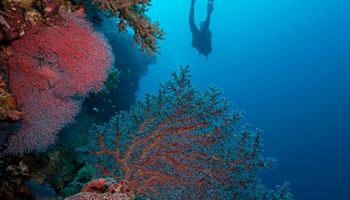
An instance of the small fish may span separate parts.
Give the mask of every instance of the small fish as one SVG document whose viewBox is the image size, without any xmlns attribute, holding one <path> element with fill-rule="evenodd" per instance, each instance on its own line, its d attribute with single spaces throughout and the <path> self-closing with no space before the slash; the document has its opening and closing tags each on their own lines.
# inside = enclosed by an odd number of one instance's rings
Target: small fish
<svg viewBox="0 0 350 200">
<path fill-rule="evenodd" d="M 98 112 L 100 111 L 95 107 L 93 107 L 93 111 Z"/>
</svg>

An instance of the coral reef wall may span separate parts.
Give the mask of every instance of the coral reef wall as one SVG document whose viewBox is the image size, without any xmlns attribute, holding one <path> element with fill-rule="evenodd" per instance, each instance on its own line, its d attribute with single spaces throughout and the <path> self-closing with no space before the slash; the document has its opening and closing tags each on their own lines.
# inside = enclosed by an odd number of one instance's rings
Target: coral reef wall
<svg viewBox="0 0 350 200">
<path fill-rule="evenodd" d="M 133 41 L 133 37 L 131 33 L 125 32 L 120 32 L 118 29 L 110 27 L 116 27 L 118 22 L 115 19 L 107 17 L 98 9 L 87 1 L 84 5 L 87 12 L 87 17 L 93 24 L 96 31 L 100 32 L 104 35 L 111 46 L 115 59 L 109 78 L 105 83 L 107 91 L 105 90 L 98 94 L 89 96 L 84 102 L 87 106 L 88 112 L 91 116 L 95 116 L 102 121 L 108 121 L 117 111 L 124 110 L 128 110 L 134 102 L 136 98 L 135 94 L 139 89 L 139 80 L 147 73 L 148 67 L 156 62 L 156 57 L 139 50 Z"/>
<path fill-rule="evenodd" d="M 139 89 L 139 81 L 147 72 L 148 67 L 155 62 L 155 58 L 141 52 L 135 48 L 132 41 L 132 37 L 128 34 L 120 34 L 116 32 L 107 32 L 106 37 L 110 43 L 113 52 L 115 56 L 115 61 L 112 67 L 120 73 L 116 81 L 110 83 L 113 87 L 107 92 L 102 91 L 104 94 L 91 95 L 83 102 L 87 105 L 89 114 L 94 115 L 102 121 L 106 121 L 118 111 L 123 110 L 128 110 L 134 102 L 136 98 L 136 93 Z M 107 81 L 106 84 L 109 84 Z"/>
</svg>

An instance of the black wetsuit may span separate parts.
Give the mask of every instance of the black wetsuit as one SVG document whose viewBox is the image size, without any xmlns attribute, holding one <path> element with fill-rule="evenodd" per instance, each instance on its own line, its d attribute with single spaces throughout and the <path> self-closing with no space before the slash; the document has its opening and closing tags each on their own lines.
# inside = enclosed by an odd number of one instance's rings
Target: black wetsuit
<svg viewBox="0 0 350 200">
<path fill-rule="evenodd" d="M 189 19 L 190 28 L 192 33 L 192 46 L 198 50 L 201 56 L 201 54 L 202 54 L 207 57 L 211 53 L 212 49 L 212 45 L 211 41 L 212 35 L 209 29 L 210 22 L 211 12 L 208 11 L 207 14 L 206 20 L 205 20 L 201 29 L 200 28 L 199 30 L 194 21 L 194 8 L 195 0 L 192 0 L 191 5 Z"/>
</svg>

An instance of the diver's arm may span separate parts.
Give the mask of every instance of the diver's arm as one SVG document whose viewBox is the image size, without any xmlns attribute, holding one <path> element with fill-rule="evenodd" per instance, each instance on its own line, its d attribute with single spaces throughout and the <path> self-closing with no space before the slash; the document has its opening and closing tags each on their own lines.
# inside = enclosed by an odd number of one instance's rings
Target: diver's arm
<svg viewBox="0 0 350 200">
<path fill-rule="evenodd" d="M 209 1 L 207 7 L 207 15 L 206 19 L 204 23 L 203 30 L 208 30 L 209 28 L 211 16 L 212 13 L 214 8 L 213 5 L 213 1 Z"/>
<path fill-rule="evenodd" d="M 194 33 L 199 31 L 194 21 L 194 9 L 195 1 L 197 0 L 192 0 L 191 3 L 191 5 L 189 17 L 189 21 L 191 32 Z"/>
</svg>

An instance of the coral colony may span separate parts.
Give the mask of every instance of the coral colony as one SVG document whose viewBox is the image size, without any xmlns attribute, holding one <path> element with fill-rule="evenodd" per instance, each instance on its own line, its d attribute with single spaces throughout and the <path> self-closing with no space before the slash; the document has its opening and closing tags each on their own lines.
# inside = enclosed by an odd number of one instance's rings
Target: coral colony
<svg viewBox="0 0 350 200">
<path fill-rule="evenodd" d="M 272 199 L 290 199 L 287 189 L 287 184 L 274 191 L 265 190 L 256 174 L 259 170 L 272 168 L 275 160 L 262 157 L 261 130 L 250 130 L 249 126 L 245 125 L 239 128 L 242 117 L 242 111 L 232 111 L 226 99 L 220 97 L 221 92 L 214 87 L 210 87 L 208 91 L 201 92 L 190 84 L 188 67 L 180 69 L 180 74 L 173 73 L 173 78 L 161 86 L 157 94 L 148 94 L 142 99 L 136 102 L 129 112 L 121 112 L 108 123 L 101 126 L 94 126 L 89 133 L 89 144 L 80 150 L 85 153 L 82 157 L 84 161 L 94 165 L 103 177 L 112 177 L 119 182 L 116 187 L 128 188 L 128 190 L 120 190 L 131 195 L 141 195 L 155 199 L 231 199 L 257 199 L 261 198 Z"/>
<path fill-rule="evenodd" d="M 151 54 L 156 51 L 157 51 L 158 47 L 157 43 L 157 39 L 163 39 L 164 35 L 163 31 L 159 27 L 157 22 L 153 23 L 150 20 L 144 13 L 148 8 L 151 4 L 151 0 L 92 0 L 92 2 L 98 6 L 102 10 L 115 16 L 119 19 L 118 28 L 121 31 L 125 32 L 129 25 L 134 31 L 134 41 L 140 45 L 141 49 L 146 51 Z"/>
<path fill-rule="evenodd" d="M 188 66 L 180 68 L 179 73 L 173 73 L 171 79 L 163 83 L 156 94 L 147 94 L 139 100 L 121 98 L 134 106 L 122 108 L 130 111 L 120 111 L 106 123 L 102 123 L 86 110 L 85 100 L 93 93 L 96 100 L 101 94 L 109 103 L 114 104 L 113 93 L 123 73 L 119 73 L 114 58 L 116 46 L 129 44 L 125 42 L 118 43 L 105 39 L 103 29 L 96 28 L 96 21 L 103 21 L 109 18 L 117 19 L 116 29 L 127 34 L 127 27 L 133 29 L 132 41 L 140 47 L 141 51 L 153 56 L 158 50 L 157 40 L 164 38 L 163 32 L 156 22 L 152 22 L 146 13 L 151 4 L 151 0 L 87 0 L 81 1 L 59 0 L 2 0 L 0 4 L 0 169 L 0 199 L 61 199 L 65 198 L 75 200 L 104 199 L 205 199 L 288 200 L 292 198 L 287 182 L 273 190 L 266 189 L 257 174 L 262 170 L 274 168 L 275 160 L 262 156 L 262 131 L 243 124 L 243 112 L 238 110 L 233 110 L 228 100 L 221 97 L 221 91 L 211 85 L 207 91 L 201 91 L 192 85 Z M 107 79 L 110 91 L 104 92 Z M 101 112 L 94 107 L 93 112 Z M 87 13 L 94 17 L 86 18 Z"/>
<path fill-rule="evenodd" d="M 50 28 L 40 27 L 36 27 L 35 33 L 25 35 L 22 39 L 14 41 L 11 46 L 12 54 L 8 59 L 9 79 L 9 83 L 12 87 L 13 95 L 15 95 L 23 113 L 23 124 L 18 133 L 10 138 L 8 149 L 9 153 L 23 153 L 34 149 L 43 150 L 55 142 L 56 134 L 64 125 L 73 121 L 74 117 L 79 110 L 79 100 L 74 100 L 70 98 L 74 95 L 79 95 L 83 96 L 92 91 L 98 91 L 102 89 L 103 83 L 106 77 L 111 55 L 107 44 L 100 35 L 94 33 L 89 23 L 73 14 L 62 12 L 61 15 L 66 19 L 64 24 Z M 50 45 L 47 44 L 49 40 Z"/>
</svg>

